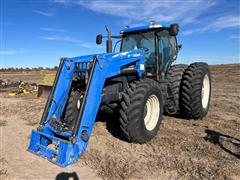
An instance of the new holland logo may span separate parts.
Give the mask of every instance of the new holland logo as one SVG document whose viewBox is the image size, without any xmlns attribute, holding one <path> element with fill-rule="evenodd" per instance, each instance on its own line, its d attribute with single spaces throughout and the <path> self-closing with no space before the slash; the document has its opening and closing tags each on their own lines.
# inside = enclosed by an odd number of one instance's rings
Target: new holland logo
<svg viewBox="0 0 240 180">
<path fill-rule="evenodd" d="M 117 54 L 113 56 L 113 58 L 126 55 L 129 53 L 127 52 L 123 52 L 118 54 Z"/>
</svg>

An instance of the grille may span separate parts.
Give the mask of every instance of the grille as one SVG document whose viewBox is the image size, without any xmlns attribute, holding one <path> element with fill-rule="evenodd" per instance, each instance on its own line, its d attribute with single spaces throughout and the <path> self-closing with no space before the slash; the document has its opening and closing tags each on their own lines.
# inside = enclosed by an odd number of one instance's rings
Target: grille
<svg viewBox="0 0 240 180">
<path fill-rule="evenodd" d="M 91 66 L 92 63 L 90 62 L 78 62 L 76 63 L 75 64 L 75 71 L 81 72 L 85 72 L 89 70 Z"/>
<path fill-rule="evenodd" d="M 92 63 L 93 62 L 78 62 L 76 63 L 75 64 L 75 72 L 80 80 L 81 80 L 85 81 L 86 85 L 88 80 L 90 69 L 91 71 Z"/>
</svg>

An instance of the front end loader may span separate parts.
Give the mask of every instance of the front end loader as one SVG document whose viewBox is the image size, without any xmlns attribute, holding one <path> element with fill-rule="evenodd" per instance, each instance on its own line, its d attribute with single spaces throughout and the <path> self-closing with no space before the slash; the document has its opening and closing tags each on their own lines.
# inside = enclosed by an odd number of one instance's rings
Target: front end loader
<svg viewBox="0 0 240 180">
<path fill-rule="evenodd" d="M 197 119 L 201 119 L 207 114 L 209 106 L 211 91 L 211 78 L 207 63 L 194 63 L 190 65 L 171 65 L 176 59 L 180 47 L 177 43 L 176 38 L 179 28 L 177 24 L 159 24 L 151 23 L 150 25 L 133 28 L 127 28 L 122 31 L 120 36 L 112 36 L 110 31 L 107 27 L 107 53 L 69 58 L 61 58 L 59 67 L 38 128 L 32 131 L 30 143 L 28 151 L 43 157 L 60 166 L 65 167 L 76 162 L 79 158 L 86 150 L 96 118 L 98 112 L 101 107 L 115 108 L 119 113 L 119 117 L 120 127 L 127 141 L 138 143 L 144 143 L 152 139 L 157 133 L 159 129 L 164 111 L 170 114 L 183 114 L 186 118 Z M 121 47 L 120 52 L 112 53 L 112 38 L 121 38 Z M 101 44 L 103 36 L 99 34 L 96 39 L 97 44 Z"/>
</svg>

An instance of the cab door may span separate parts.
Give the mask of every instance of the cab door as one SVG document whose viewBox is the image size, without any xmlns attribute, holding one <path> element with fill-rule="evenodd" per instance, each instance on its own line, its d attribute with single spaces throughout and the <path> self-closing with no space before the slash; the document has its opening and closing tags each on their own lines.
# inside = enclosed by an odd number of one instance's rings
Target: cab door
<svg viewBox="0 0 240 180">
<path fill-rule="evenodd" d="M 169 35 L 169 31 L 165 29 L 157 33 L 158 45 L 158 56 L 160 68 L 161 76 L 165 76 L 166 72 L 168 71 L 168 69 L 172 62 L 176 60 L 177 56 L 177 45 L 176 38 L 175 36 L 171 36 Z"/>
</svg>

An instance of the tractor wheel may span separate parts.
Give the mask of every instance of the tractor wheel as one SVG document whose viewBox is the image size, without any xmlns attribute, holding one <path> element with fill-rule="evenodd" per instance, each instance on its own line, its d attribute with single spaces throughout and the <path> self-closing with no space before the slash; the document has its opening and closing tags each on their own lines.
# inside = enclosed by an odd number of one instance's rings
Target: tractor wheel
<svg viewBox="0 0 240 180">
<path fill-rule="evenodd" d="M 188 66 L 189 65 L 183 64 L 176 64 L 171 66 L 168 72 L 168 79 L 170 84 L 169 88 L 170 87 L 172 95 L 175 101 L 175 106 L 174 111 L 175 109 L 174 113 L 172 113 L 172 108 L 169 106 L 165 106 L 165 110 L 168 114 L 178 114 L 180 109 L 179 101 L 180 91 L 181 84 L 183 75 Z"/>
<path fill-rule="evenodd" d="M 73 88 L 71 91 L 65 110 L 63 114 L 62 122 L 65 123 L 69 130 L 71 131 L 73 130 L 75 121 L 78 115 L 79 109 L 80 111 L 81 99 L 81 93 L 77 90 Z"/>
<path fill-rule="evenodd" d="M 162 118 L 163 112 L 163 101 L 160 86 L 157 82 L 151 79 L 147 79 L 140 80 L 130 84 L 127 92 L 123 93 L 122 100 L 120 104 L 120 127 L 122 130 L 124 135 L 130 142 L 143 143 L 147 142 L 154 137 L 157 133 L 159 129 Z"/>
<path fill-rule="evenodd" d="M 198 62 L 199 63 L 194 63 L 189 66 L 188 67 L 185 72 L 183 77 L 181 91 L 181 108 L 183 115 L 187 117 L 188 118 L 197 119 L 201 119 L 205 116 L 207 115 L 209 107 L 211 95 L 211 78 L 210 74 L 209 67 L 206 63 Z"/>
</svg>

